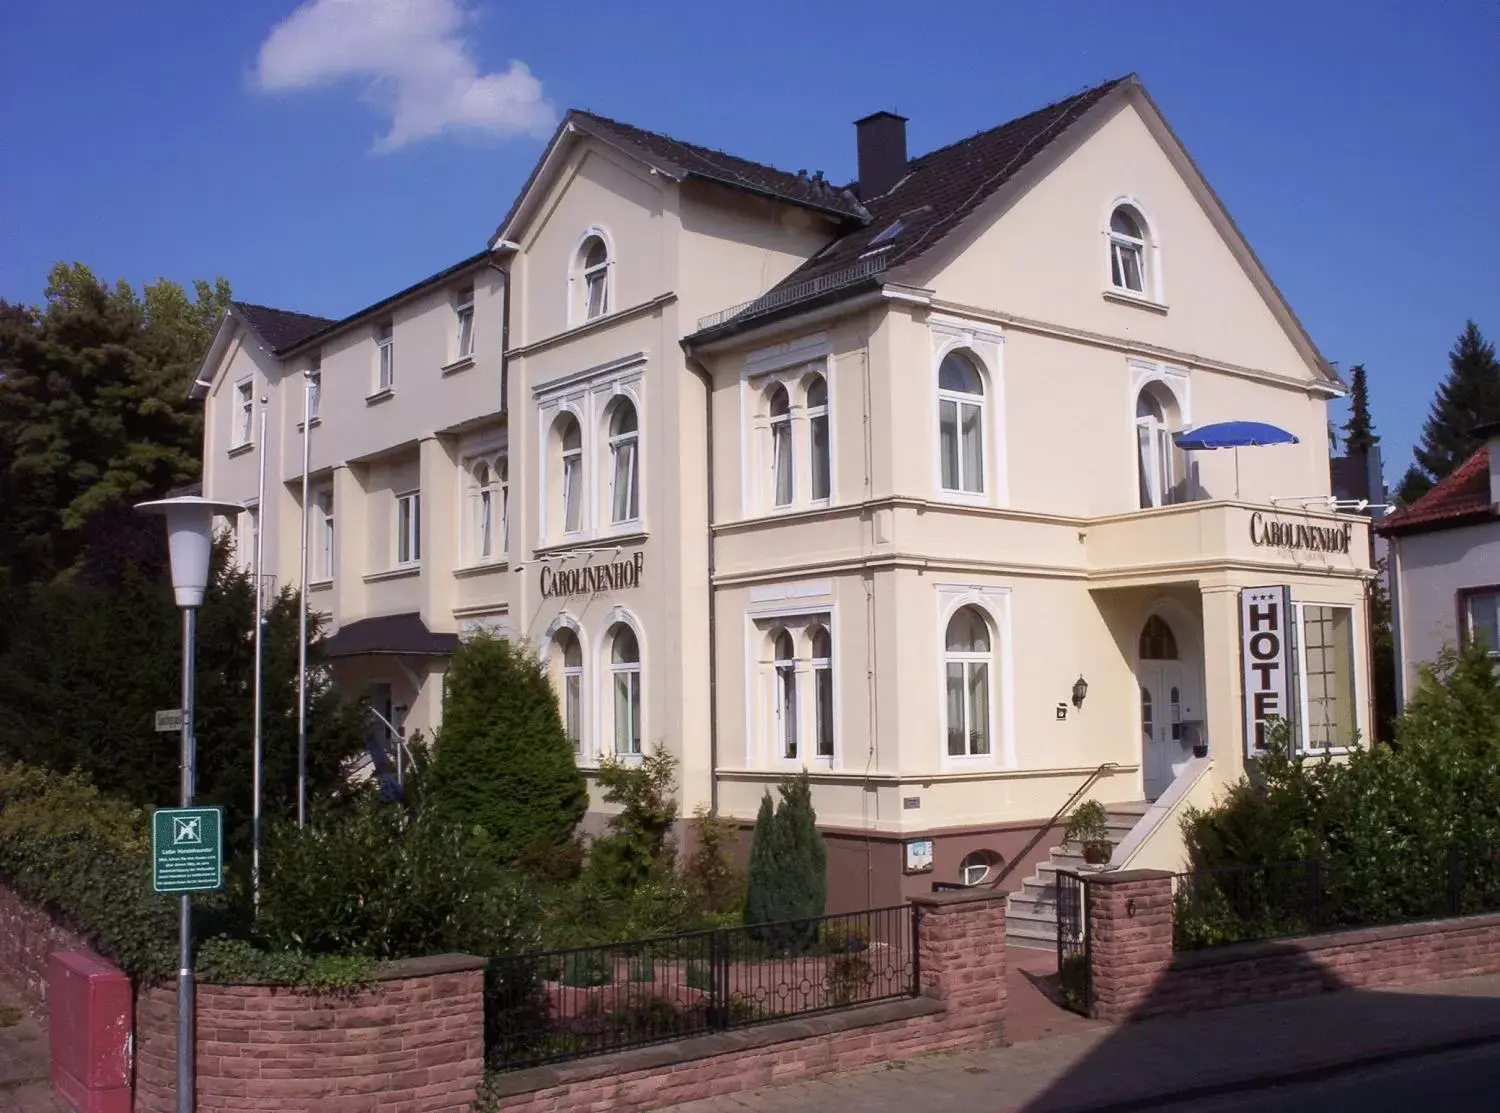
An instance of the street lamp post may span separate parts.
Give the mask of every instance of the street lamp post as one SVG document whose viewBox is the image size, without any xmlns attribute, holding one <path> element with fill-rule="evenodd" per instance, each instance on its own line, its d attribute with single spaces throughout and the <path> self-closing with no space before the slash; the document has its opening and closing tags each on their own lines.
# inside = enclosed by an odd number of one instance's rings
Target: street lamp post
<svg viewBox="0 0 1500 1113">
<path fill-rule="evenodd" d="M 244 509 L 238 504 L 195 497 L 184 497 L 137 504 L 136 510 L 166 517 L 174 598 L 182 613 L 183 636 L 181 689 L 182 707 L 180 774 L 181 807 L 192 806 L 196 775 L 195 708 L 195 648 L 197 608 L 202 604 L 208 581 L 214 516 L 235 516 Z M 194 1106 L 194 991 L 191 961 L 191 897 L 185 892 L 180 896 L 177 1053 L 178 1067 L 178 1113 L 192 1113 Z"/>
</svg>

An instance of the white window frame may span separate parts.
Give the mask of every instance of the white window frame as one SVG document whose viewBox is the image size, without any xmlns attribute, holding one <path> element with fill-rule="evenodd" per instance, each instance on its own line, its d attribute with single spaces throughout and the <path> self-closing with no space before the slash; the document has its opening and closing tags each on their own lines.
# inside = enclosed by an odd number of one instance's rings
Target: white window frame
<svg viewBox="0 0 1500 1113">
<path fill-rule="evenodd" d="M 393 323 L 389 321 L 376 326 L 374 334 L 376 343 L 375 374 L 375 385 L 374 394 L 378 395 L 393 391 L 395 386 L 394 335 Z"/>
<path fill-rule="evenodd" d="M 601 754 L 606 746 L 616 759 L 624 761 L 638 760 L 644 754 L 647 725 L 644 695 L 644 668 L 647 652 L 640 624 L 617 605 L 605 623 L 605 632 L 600 642 L 601 669 L 600 674 L 607 682 L 607 692 L 600 712 L 608 716 L 608 731 L 599 733 Z M 617 714 L 616 685 L 620 677 L 627 678 L 627 706 L 634 706 L 637 731 L 633 748 L 623 751 L 619 748 L 620 734 Z M 622 626 L 630 630 L 636 642 L 638 660 L 634 662 L 618 662 L 614 661 L 615 629 Z"/>
<path fill-rule="evenodd" d="M 934 501 L 973 506 L 1005 506 L 1010 499 L 1004 365 L 1004 334 L 978 322 L 946 314 L 933 314 L 929 320 L 931 351 L 929 407 L 929 427 L 931 438 L 931 490 Z M 940 374 L 943 360 L 955 350 L 966 356 L 979 372 L 984 389 L 984 491 L 978 494 L 944 487 L 941 432 Z"/>
<path fill-rule="evenodd" d="M 1149 288 L 1147 250 L 1147 241 L 1144 235 L 1138 237 L 1129 235 L 1114 228 L 1114 216 L 1122 211 L 1139 228 L 1142 222 L 1139 216 L 1128 206 L 1120 205 L 1111 212 L 1109 240 L 1110 248 L 1110 270 L 1111 284 L 1116 291 L 1145 298 Z M 1132 286 L 1129 282 L 1132 260 L 1139 286 Z"/>
<path fill-rule="evenodd" d="M 787 628 L 781 627 L 771 633 L 773 686 L 774 694 L 776 759 L 797 764 L 802 760 L 800 720 L 802 716 L 802 701 L 800 697 L 800 681 L 797 654 L 797 639 Z M 791 656 L 783 657 L 781 645 L 783 638 L 790 651 Z"/>
<path fill-rule="evenodd" d="M 567 319 L 570 328 L 606 317 L 613 311 L 616 299 L 614 285 L 616 254 L 612 236 L 601 226 L 591 226 L 583 232 L 575 244 L 568 269 Z M 605 262 L 586 268 L 585 263 L 590 242 L 596 239 L 604 246 Z M 599 312 L 591 314 L 591 280 L 595 277 L 601 282 L 602 305 Z"/>
<path fill-rule="evenodd" d="M 1162 242 L 1159 231 L 1146 206 L 1135 196 L 1123 194 L 1113 198 L 1103 212 L 1101 231 L 1104 247 L 1104 292 L 1107 297 L 1144 303 L 1160 311 L 1166 311 Z M 1138 251 L 1142 288 L 1137 290 L 1115 281 L 1115 266 L 1117 251 Z M 1116 232 L 1113 227 L 1113 215 L 1122 208 L 1131 216 L 1141 233 L 1140 239 Z"/>
<path fill-rule="evenodd" d="M 988 851 L 982 850 L 975 850 L 965 855 L 960 864 L 960 883 L 966 887 L 975 887 L 982 884 L 989 879 L 997 864 Z M 976 865 L 967 863 L 977 855 L 983 856 L 983 861 Z M 971 872 L 975 870 L 982 871 L 975 875 Z"/>
<path fill-rule="evenodd" d="M 957 770 L 985 766 L 1007 769 L 1017 769 L 1015 710 L 1016 698 L 1013 643 L 1012 590 L 1007 586 L 941 582 L 934 585 L 937 596 L 935 636 L 935 693 L 938 703 L 936 748 L 940 768 Z M 948 755 L 947 706 L 947 629 L 953 615 L 965 605 L 975 605 L 988 619 L 991 634 L 989 704 L 991 742 L 989 755 Z"/>
<path fill-rule="evenodd" d="M 1136 414 L 1134 420 L 1135 442 L 1135 470 L 1138 482 L 1137 503 L 1141 503 L 1140 494 L 1143 487 L 1149 501 L 1138 509 L 1156 509 L 1175 504 L 1173 493 L 1176 485 L 1174 446 L 1167 409 L 1146 385 L 1136 393 L 1135 405 L 1138 412 L 1141 398 L 1148 398 L 1161 411 L 1162 416 Z M 1148 474 L 1142 475 L 1143 467 Z"/>
<path fill-rule="evenodd" d="M 610 473 L 608 519 L 611 526 L 636 525 L 640 520 L 640 485 L 641 465 L 640 412 L 633 399 L 628 395 L 622 394 L 610 402 L 605 411 L 605 430 L 609 451 L 608 465 Z M 620 433 L 613 432 L 614 423 L 625 407 L 629 408 L 634 418 L 634 428 Z M 625 471 L 628 488 L 624 494 L 627 512 L 621 515 L 620 508 L 621 457 L 628 453 L 628 466 Z"/>
<path fill-rule="evenodd" d="M 1474 605 L 1477 600 L 1485 600 L 1492 614 L 1490 625 L 1497 633 L 1496 646 L 1487 650 L 1487 656 L 1493 659 L 1500 659 L 1500 587 L 1479 586 L 1459 589 L 1462 625 L 1459 634 L 1461 643 L 1465 643 L 1474 638 L 1475 626 L 1475 609 Z"/>
<path fill-rule="evenodd" d="M 396 494 L 394 501 L 392 524 L 393 547 L 392 552 L 392 564 L 394 568 L 404 568 L 419 567 L 421 562 L 421 497 L 420 488 Z M 406 551 L 406 559 L 402 558 L 403 547 Z M 403 515 L 407 520 L 403 524 Z"/>
<path fill-rule="evenodd" d="M 585 511 L 587 500 L 587 482 L 584 425 L 577 415 L 570 412 L 568 416 L 578 433 L 578 445 L 573 448 L 566 447 L 566 433 L 559 429 L 558 436 L 559 447 L 560 513 L 563 536 L 578 536 L 587 526 Z"/>
<path fill-rule="evenodd" d="M 255 385 L 253 378 L 239 380 L 235 385 L 235 423 L 231 440 L 231 448 L 237 448 L 250 445 L 254 443 Z"/>
<path fill-rule="evenodd" d="M 997 637 L 990 615 L 979 607 L 960 607 L 949 615 L 949 626 L 965 610 L 976 612 L 984 625 L 988 648 L 981 652 L 948 649 L 948 631 L 945 627 L 943 663 L 945 697 L 944 702 L 944 744 L 946 756 L 951 760 L 991 759 L 997 746 L 994 715 L 995 644 Z M 955 665 L 962 669 L 961 702 L 963 713 L 963 753 L 954 753 L 951 748 L 951 737 L 954 725 L 949 718 L 951 706 L 949 698 L 949 672 Z M 972 671 L 982 668 L 985 681 L 984 691 L 985 729 L 983 733 L 984 750 L 975 750 L 975 724 L 970 721 L 971 705 Z"/>
<path fill-rule="evenodd" d="M 748 767 L 787 770 L 806 768 L 831 769 L 838 767 L 841 718 L 836 671 L 837 641 L 837 605 L 831 601 L 787 606 L 798 597 L 830 595 L 829 581 L 813 581 L 802 585 L 790 585 L 790 590 L 755 589 L 768 594 L 766 599 L 753 605 L 746 611 L 745 676 L 746 691 L 755 694 L 745 702 L 746 763 Z M 832 753 L 819 753 L 819 677 L 826 673 L 830 681 L 829 688 Z M 794 694 L 796 756 L 788 757 L 784 692 L 790 676 Z M 813 657 L 813 633 L 821 628 L 828 636 L 830 657 Z M 776 637 L 785 631 L 793 642 L 793 659 L 777 658 Z"/>
<path fill-rule="evenodd" d="M 1348 615 L 1350 639 L 1349 662 L 1351 687 L 1351 726 L 1362 738 L 1368 736 L 1362 705 L 1359 669 L 1359 649 L 1358 606 L 1349 602 L 1327 602 L 1310 600 L 1293 600 L 1292 609 L 1295 619 L 1295 640 L 1294 647 L 1298 722 L 1296 732 L 1302 751 L 1310 753 L 1344 754 L 1357 748 L 1353 739 L 1336 746 L 1313 745 L 1310 740 L 1311 723 L 1311 703 L 1308 687 L 1308 661 L 1306 608 L 1317 608 L 1345 611 Z"/>
<path fill-rule="evenodd" d="M 585 652 L 579 629 L 573 623 L 559 623 L 548 638 L 551 651 L 559 655 L 559 675 L 561 682 L 559 709 L 565 732 L 573 740 L 575 758 L 582 761 L 588 752 L 586 723 L 585 674 L 584 664 Z M 565 632 L 577 652 L 577 664 L 568 664 L 566 648 L 562 643 Z M 577 698 L 570 702 L 570 687 Z"/>
<path fill-rule="evenodd" d="M 766 387 L 766 405 L 769 432 L 770 490 L 770 505 L 774 511 L 783 511 L 797 504 L 797 484 L 796 447 L 793 432 L 793 398 L 788 384 L 778 381 Z M 778 414 L 771 409 L 773 400 L 779 395 L 787 399 L 786 413 Z M 782 466 L 786 467 L 785 498 L 782 497 L 783 484 Z M 785 452 L 779 450 L 784 446 Z"/>
<path fill-rule="evenodd" d="M 317 510 L 318 533 L 316 571 L 318 582 L 332 581 L 335 577 L 337 565 L 336 507 L 334 501 L 334 490 L 330 487 L 325 487 L 313 493 L 314 505 Z"/>
<path fill-rule="evenodd" d="M 983 501 L 987 499 L 989 460 L 991 448 L 988 424 L 988 393 L 990 386 L 981 360 L 971 351 L 958 347 L 948 349 L 938 363 L 938 376 L 944 361 L 953 356 L 966 360 L 979 379 L 982 393 L 976 394 L 944 388 L 939 380 L 936 391 L 938 414 L 936 431 L 939 462 L 939 487 L 944 497 Z M 980 440 L 978 489 L 971 489 L 964 484 L 970 477 L 965 474 L 964 418 L 966 409 L 978 410 L 976 426 Z M 949 486 L 943 473 L 943 412 L 945 404 L 954 406 L 958 487 Z"/>
<path fill-rule="evenodd" d="M 834 650 L 831 625 L 825 622 L 814 621 L 807 629 L 812 681 L 812 716 L 813 732 L 811 738 L 812 756 L 820 761 L 833 762 L 837 749 L 837 699 L 833 660 Z M 824 679 L 826 678 L 827 720 L 829 728 L 826 754 L 824 750 L 822 703 L 825 697 Z M 821 632 L 828 640 L 828 654 L 822 657 L 817 654 L 816 635 Z"/>
<path fill-rule="evenodd" d="M 310 389 L 307 408 L 308 422 L 317 423 L 320 419 L 321 395 L 321 361 L 315 358 L 308 369 L 306 381 Z"/>
<path fill-rule="evenodd" d="M 454 363 L 474 357 L 475 290 L 472 283 L 458 289 L 454 295 L 455 328 L 454 341 Z"/>
<path fill-rule="evenodd" d="M 827 376 L 820 371 L 811 371 L 800 384 L 807 430 L 809 503 L 814 506 L 826 506 L 832 501 L 833 484 L 831 426 L 831 398 Z M 817 382 L 822 382 L 825 402 L 814 405 L 811 400 L 811 390 Z M 820 463 L 823 477 L 827 490 L 820 495 L 816 489 Z M 823 433 L 821 451 L 815 434 L 820 422 Z"/>
</svg>

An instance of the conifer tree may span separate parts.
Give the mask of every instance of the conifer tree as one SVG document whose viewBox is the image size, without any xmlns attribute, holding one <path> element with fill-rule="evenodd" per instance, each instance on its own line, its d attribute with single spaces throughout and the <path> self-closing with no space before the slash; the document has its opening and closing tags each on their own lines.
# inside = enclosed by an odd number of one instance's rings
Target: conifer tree
<svg viewBox="0 0 1500 1113">
<path fill-rule="evenodd" d="M 775 822 L 773 800 L 768 789 L 763 795 L 753 830 L 750 851 L 744 919 L 750 925 L 770 922 L 776 919 L 778 879 L 777 873 L 779 856 L 774 846 L 779 830 Z"/>
<path fill-rule="evenodd" d="M 1449 353 L 1450 371 L 1438 391 L 1423 429 L 1421 441 L 1414 451 L 1415 461 L 1404 477 L 1398 494 L 1404 503 L 1413 502 L 1470 456 L 1482 443 L 1474 431 L 1477 426 L 1500 421 L 1500 364 L 1493 345 L 1484 338 L 1471 319 Z"/>
<path fill-rule="evenodd" d="M 567 844 L 587 808 L 587 789 L 560 717 L 557 696 L 538 658 L 526 648 L 484 631 L 458 644 L 446 675 L 443 719 L 428 780 L 428 801 L 457 819 L 484 827 L 506 861 L 531 862 Z"/>
<path fill-rule="evenodd" d="M 824 914 L 826 902 L 826 844 L 816 825 L 816 815 L 811 802 L 810 779 L 805 770 L 777 787 L 781 798 L 773 813 L 769 791 L 763 798 L 757 819 L 751 849 L 745 920 L 748 925 L 778 924 L 783 926 L 759 933 L 759 937 L 782 949 L 805 947 L 816 939 L 816 920 Z"/>
<path fill-rule="evenodd" d="M 1350 369 L 1350 416 L 1342 428 L 1345 453 L 1349 455 L 1366 455 L 1381 439 L 1374 433 L 1372 417 L 1370 413 L 1366 369 L 1362 363 Z"/>
</svg>

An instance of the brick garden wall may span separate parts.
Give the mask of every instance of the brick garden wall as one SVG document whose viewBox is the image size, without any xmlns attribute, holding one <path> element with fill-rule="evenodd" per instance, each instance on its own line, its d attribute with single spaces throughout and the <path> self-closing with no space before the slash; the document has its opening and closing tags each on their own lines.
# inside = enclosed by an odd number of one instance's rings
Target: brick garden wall
<svg viewBox="0 0 1500 1113">
<path fill-rule="evenodd" d="M 304 991 L 253 986 L 197 986 L 197 1110 L 201 1113 L 272 1109 L 284 1113 L 469 1113 L 483 1069 L 483 960 L 464 956 L 442 956 L 391 963 L 373 989 L 348 998 L 320 996 Z M 141 992 L 136 1007 L 135 1113 L 176 1113 L 176 988 L 170 984 Z"/>
<path fill-rule="evenodd" d="M 76 949 L 86 946 L 79 936 L 54 922 L 45 911 L 23 900 L 7 886 L 0 882 L 0 976 L 14 985 L 32 1007 L 41 1008 L 46 1004 L 48 959 L 54 951 Z"/>
<path fill-rule="evenodd" d="M 1339 932 L 1294 939 L 1232 945 L 1175 953 L 1172 946 L 1172 875 L 1150 870 L 1099 875 L 1090 881 L 1089 897 L 1094 1016 L 1112 1022 L 1309 995 L 1332 990 L 1417 984 L 1428 981 L 1500 972 L 1500 915 L 1493 914 Z"/>
<path fill-rule="evenodd" d="M 1002 1041 L 1006 993 L 1004 894 L 979 896 L 954 892 L 914 900 L 920 920 L 918 947 L 922 997 L 752 1028 L 554 1066 L 498 1075 L 493 1095 L 494 1109 L 544 1113 L 581 1113 L 598 1110 L 634 1113 L 688 1101 L 727 1095 L 936 1051 L 982 1046 Z"/>
</svg>

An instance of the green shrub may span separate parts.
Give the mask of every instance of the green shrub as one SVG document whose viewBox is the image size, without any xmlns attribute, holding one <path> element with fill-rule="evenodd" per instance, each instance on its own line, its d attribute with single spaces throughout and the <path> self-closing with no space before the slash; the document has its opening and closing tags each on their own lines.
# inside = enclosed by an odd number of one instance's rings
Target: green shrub
<svg viewBox="0 0 1500 1113">
<path fill-rule="evenodd" d="M 745 908 L 745 922 L 753 927 L 752 936 L 783 950 L 806 948 L 815 940 L 817 919 L 823 915 L 826 904 L 826 845 L 816 826 L 816 816 L 811 803 L 810 779 L 806 771 L 778 786 L 781 799 L 773 814 L 769 792 L 762 800 L 753 838 Z M 776 923 L 774 929 L 756 926 Z"/>
<path fill-rule="evenodd" d="M 745 897 L 745 873 L 735 864 L 730 848 L 739 841 L 740 831 L 738 824 L 711 814 L 706 805 L 700 805 L 694 810 L 693 833 L 693 849 L 684 867 L 684 879 L 699 906 L 710 914 L 742 916 Z"/>
<path fill-rule="evenodd" d="M 557 697 L 538 659 L 525 648 L 485 632 L 461 641 L 453 656 L 445 680 L 444 722 L 427 784 L 428 801 L 456 822 L 484 827 L 502 860 L 517 863 L 543 861 L 569 842 L 587 807 L 587 789 L 559 714 Z"/>
<path fill-rule="evenodd" d="M 599 768 L 598 783 L 606 802 L 620 808 L 608 821 L 608 834 L 590 843 L 586 865 L 587 881 L 611 895 L 622 897 L 651 882 L 660 882 L 672 874 L 677 848 L 671 833 L 677 818 L 676 781 L 676 758 L 659 746 L 644 754 L 639 764 L 627 764 L 608 757 Z"/>
<path fill-rule="evenodd" d="M 482 830 L 461 826 L 430 810 L 413 813 L 364 800 L 301 831 L 288 824 L 275 825 L 268 834 L 260 910 L 253 936 L 271 950 L 393 959 L 448 952 L 494 955 L 530 950 L 538 944 L 539 908 L 526 883 L 500 866 L 493 844 Z"/>
</svg>

